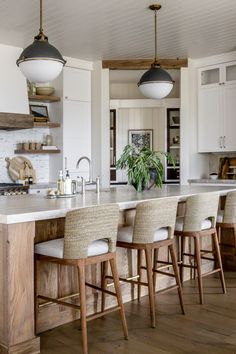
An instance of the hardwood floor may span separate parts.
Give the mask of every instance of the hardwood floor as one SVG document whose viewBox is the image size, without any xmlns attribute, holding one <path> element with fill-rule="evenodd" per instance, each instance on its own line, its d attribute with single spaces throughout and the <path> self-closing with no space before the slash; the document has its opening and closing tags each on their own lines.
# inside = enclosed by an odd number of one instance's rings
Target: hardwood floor
<svg viewBox="0 0 236 354">
<path fill-rule="evenodd" d="M 156 306 L 157 324 L 155 329 L 150 328 L 149 307 L 147 297 L 142 298 L 140 305 L 136 300 L 125 305 L 126 314 L 129 331 L 129 341 L 124 340 L 118 312 L 88 323 L 89 354 L 170 354 L 198 353 L 205 354 L 236 354 L 236 272 L 225 273 L 226 278 L 227 294 L 222 294 L 221 286 L 219 278 L 211 277 L 203 279 L 204 289 L 204 305 L 199 304 L 197 281 L 189 281 L 184 283 L 184 297 L 186 316 L 181 314 L 177 292 L 156 296 Z M 79 328 L 79 320 L 41 334 L 41 354 L 73 354 L 82 352 L 81 339 L 81 332 Z"/>
</svg>

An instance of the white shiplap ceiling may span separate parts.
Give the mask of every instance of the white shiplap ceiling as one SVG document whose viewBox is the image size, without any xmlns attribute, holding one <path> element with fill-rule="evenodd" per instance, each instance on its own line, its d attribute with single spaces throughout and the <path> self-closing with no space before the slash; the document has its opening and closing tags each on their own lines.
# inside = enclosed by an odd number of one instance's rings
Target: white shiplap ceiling
<svg viewBox="0 0 236 354">
<path fill-rule="evenodd" d="M 63 55 L 88 60 L 111 59 L 154 58 L 154 22 L 153 13 L 147 9 L 149 5 L 156 2 L 144 0 L 44 0 L 44 31 L 48 35 L 50 43 L 54 45 L 61 51 Z M 236 0 L 159 0 L 162 8 L 158 15 L 158 57 L 163 58 L 190 57 L 194 58 L 208 56 L 236 50 Z M 0 43 L 25 47 L 32 42 L 33 36 L 37 34 L 39 25 L 39 0 L 0 0 Z"/>
</svg>

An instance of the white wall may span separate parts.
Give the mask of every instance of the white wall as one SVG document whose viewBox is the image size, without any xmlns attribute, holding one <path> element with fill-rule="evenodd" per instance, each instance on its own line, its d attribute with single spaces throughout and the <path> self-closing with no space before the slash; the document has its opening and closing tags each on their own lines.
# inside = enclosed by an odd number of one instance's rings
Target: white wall
<svg viewBox="0 0 236 354">
<path fill-rule="evenodd" d="M 22 51 L 22 48 L 3 45 L 0 45 L 0 112 L 21 113 L 29 114 L 29 104 L 28 100 L 26 80 L 15 63 Z M 0 130 L 0 182 L 12 182 L 8 174 L 7 165 L 5 158 L 7 157 L 11 158 L 15 156 L 14 150 L 17 149 L 18 144 L 22 142 L 26 142 L 30 141 L 35 142 L 42 142 L 45 140 L 45 136 L 50 133 L 48 129 L 29 129 L 23 130 L 8 131 Z M 36 172 L 37 180 L 40 182 L 44 182 L 49 180 L 49 159 L 48 155 L 25 155 L 31 161 Z"/>
<path fill-rule="evenodd" d="M 165 147 L 166 141 L 165 136 L 166 129 L 165 131 L 166 123 L 165 125 L 166 117 L 166 109 L 163 107 L 159 108 L 121 108 L 116 111 L 116 133 L 117 139 L 116 143 L 117 155 L 117 160 L 118 160 L 124 148 L 128 143 L 128 130 L 143 129 L 153 129 L 153 149 L 157 151 L 165 151 L 166 145 Z M 126 172 L 122 170 L 117 170 L 117 182 L 127 182 L 127 177 Z"/>
<path fill-rule="evenodd" d="M 16 64 L 16 61 L 19 57 L 23 49 L 16 47 L 8 46 L 0 44 L 0 108 L 0 112 L 21 113 L 25 114 L 29 114 L 29 110 L 26 79 L 25 78 Z"/>
</svg>

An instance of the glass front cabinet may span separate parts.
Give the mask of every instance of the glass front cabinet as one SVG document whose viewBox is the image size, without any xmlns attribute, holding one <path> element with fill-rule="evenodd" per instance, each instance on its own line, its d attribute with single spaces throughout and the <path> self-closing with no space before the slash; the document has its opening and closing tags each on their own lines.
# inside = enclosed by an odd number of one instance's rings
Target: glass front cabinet
<svg viewBox="0 0 236 354">
<path fill-rule="evenodd" d="M 110 112 L 110 180 L 111 182 L 115 182 L 116 180 L 116 111 L 115 109 L 111 109 Z"/>
<path fill-rule="evenodd" d="M 167 152 L 171 154 L 173 157 L 175 161 L 175 167 L 167 161 L 166 164 L 165 182 L 168 183 L 179 183 L 180 181 L 180 109 L 178 108 L 168 108 L 167 111 Z"/>
</svg>

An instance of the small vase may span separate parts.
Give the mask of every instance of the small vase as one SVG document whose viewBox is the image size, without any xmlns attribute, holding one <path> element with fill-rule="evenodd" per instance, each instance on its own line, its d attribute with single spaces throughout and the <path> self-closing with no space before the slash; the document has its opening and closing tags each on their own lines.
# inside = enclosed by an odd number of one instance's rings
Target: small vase
<svg viewBox="0 0 236 354">
<path fill-rule="evenodd" d="M 155 168 L 150 168 L 150 179 L 148 183 L 147 184 L 143 183 L 142 186 L 142 191 L 146 191 L 151 189 L 155 184 L 157 179 L 157 172 Z M 137 191 L 137 183 L 133 182 L 132 184 Z"/>
<path fill-rule="evenodd" d="M 45 141 L 47 146 L 52 146 L 53 140 L 53 139 L 52 135 L 46 135 Z"/>
</svg>

